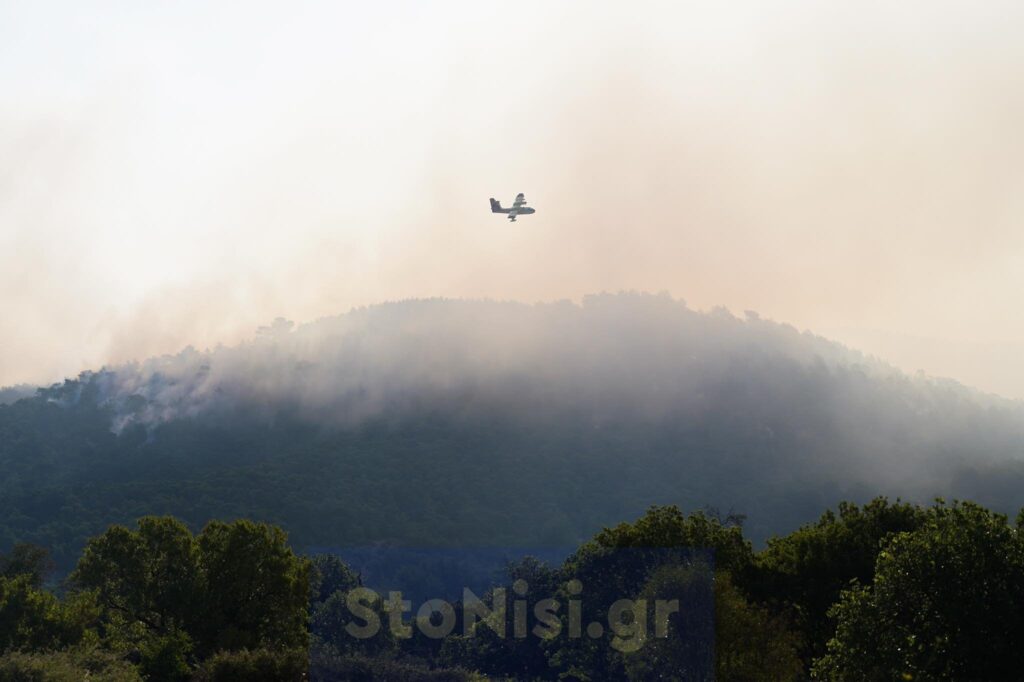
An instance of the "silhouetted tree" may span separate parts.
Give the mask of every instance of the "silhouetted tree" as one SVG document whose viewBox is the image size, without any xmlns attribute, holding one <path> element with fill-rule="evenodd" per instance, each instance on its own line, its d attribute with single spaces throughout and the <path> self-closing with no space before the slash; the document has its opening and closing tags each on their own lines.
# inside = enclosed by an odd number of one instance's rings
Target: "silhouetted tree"
<svg viewBox="0 0 1024 682">
<path fill-rule="evenodd" d="M 877 558 L 874 578 L 869 584 L 848 589 L 831 612 L 838 622 L 835 637 L 829 641 L 827 654 L 815 664 L 816 675 L 822 679 L 863 681 L 904 679 L 923 680 L 1016 680 L 1024 666 L 1024 544 L 1018 530 L 1009 526 L 1007 518 L 971 503 L 954 503 L 951 507 L 940 504 L 930 510 L 927 520 L 916 530 L 898 534 L 889 541 Z"/>
</svg>

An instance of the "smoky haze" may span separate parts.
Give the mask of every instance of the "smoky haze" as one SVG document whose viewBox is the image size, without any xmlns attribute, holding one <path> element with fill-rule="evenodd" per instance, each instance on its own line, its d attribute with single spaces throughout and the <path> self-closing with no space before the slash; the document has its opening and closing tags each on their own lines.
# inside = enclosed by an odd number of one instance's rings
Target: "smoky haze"
<svg viewBox="0 0 1024 682">
<path fill-rule="evenodd" d="M 954 491 L 962 467 L 1024 466 L 1024 412 L 1019 403 L 981 394 L 953 382 L 904 374 L 895 368 L 817 336 L 748 313 L 741 319 L 722 309 L 701 313 L 666 295 L 606 294 L 572 302 L 530 305 L 484 301 L 418 300 L 374 306 L 297 327 L 282 319 L 260 330 L 255 340 L 202 353 L 193 349 L 139 363 L 109 367 L 45 392 L 50 399 L 70 407 L 86 396 L 112 411 L 110 428 L 118 433 L 143 428 L 158 439 L 161 426 L 175 421 L 273 423 L 285 418 L 328 430 L 352 430 L 369 420 L 410 421 L 425 417 L 486 422 L 496 419 L 529 434 L 564 421 L 614 433 L 621 427 L 657 434 L 680 449 L 678 458 L 703 462 L 717 450 L 730 451 L 738 466 L 855 490 L 858 486 L 895 494 L 927 496 Z M 708 448 L 694 453 L 686 435 L 703 434 Z M 644 441 L 622 444 L 627 451 L 644 450 Z"/>
<path fill-rule="evenodd" d="M 669 291 L 701 308 L 753 309 L 886 357 L 908 372 L 922 369 L 1011 397 L 1024 397 L 1024 319 L 1018 313 L 1024 275 L 1022 91 L 1013 84 L 1024 66 L 1021 3 L 863 3 L 842 8 L 814 3 L 649 3 L 642 10 L 620 3 L 519 3 L 513 8 L 466 2 L 345 8 L 306 3 L 252 3 L 244 11 L 188 2 L 132 9 L 13 3 L 0 7 L 0 298 L 0 384 L 47 383 L 92 367 L 242 340 L 258 325 L 279 315 L 302 322 L 379 301 L 432 296 L 552 301 L 604 290 Z M 510 198 L 522 190 L 539 213 L 510 226 L 488 213 L 487 197 Z"/>
</svg>

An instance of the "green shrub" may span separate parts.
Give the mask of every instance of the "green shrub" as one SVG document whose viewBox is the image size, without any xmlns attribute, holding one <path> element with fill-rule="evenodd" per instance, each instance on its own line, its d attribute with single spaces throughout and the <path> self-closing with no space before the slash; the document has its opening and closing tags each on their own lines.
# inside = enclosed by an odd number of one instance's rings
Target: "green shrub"
<svg viewBox="0 0 1024 682">
<path fill-rule="evenodd" d="M 288 682 L 305 680 L 308 666 L 308 655 L 305 649 L 269 650 L 265 649 L 225 651 L 218 652 L 205 661 L 193 679 L 197 682 Z"/>
<path fill-rule="evenodd" d="M 158 680 L 162 682 L 177 682 L 187 680 L 191 673 L 191 668 L 188 662 L 192 649 L 192 643 L 187 634 L 181 631 L 174 631 L 164 635 L 150 637 L 141 644 L 140 649 L 141 660 L 139 666 L 142 673 L 147 680 Z"/>
<path fill-rule="evenodd" d="M 141 682 L 142 678 L 132 664 L 118 658 L 112 654 L 94 649 L 79 649 L 54 652 L 29 653 L 21 652 L 10 652 L 0 656 L 0 682 L 81 682 L 86 679 L 92 682 Z"/>
<path fill-rule="evenodd" d="M 386 659 L 374 659 L 357 656 L 344 656 L 321 653 L 313 657 L 310 667 L 310 681 L 315 682 L 332 682 L 336 680 L 344 680 L 348 682 L 474 682 L 486 679 L 479 675 L 461 670 L 434 670 L 399 661 Z"/>
</svg>

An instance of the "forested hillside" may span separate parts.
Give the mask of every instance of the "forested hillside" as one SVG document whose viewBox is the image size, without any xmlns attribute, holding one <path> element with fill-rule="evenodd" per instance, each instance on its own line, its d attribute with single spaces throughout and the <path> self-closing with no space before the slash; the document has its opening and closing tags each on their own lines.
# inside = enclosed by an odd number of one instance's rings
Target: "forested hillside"
<svg viewBox="0 0 1024 682">
<path fill-rule="evenodd" d="M 0 408 L 0 548 L 25 540 L 50 548 L 60 567 L 69 569 L 88 536 L 147 514 L 174 514 L 196 530 L 209 519 L 253 518 L 283 526 L 297 547 L 363 545 L 381 542 L 462 545 L 573 546 L 605 524 L 636 516 L 652 504 L 676 504 L 685 509 L 714 508 L 748 515 L 747 534 L 756 544 L 807 522 L 836 499 L 865 500 L 879 493 L 926 501 L 937 495 L 972 499 L 1012 514 L 1024 503 L 1024 415 L 1019 404 L 977 394 L 953 382 L 909 376 L 829 341 L 747 313 L 740 319 L 724 311 L 699 312 L 665 296 L 603 295 L 572 303 L 534 305 L 470 301 L 423 300 L 380 305 L 294 328 L 282 319 L 243 345 L 196 351 L 90 372 Z"/>
</svg>

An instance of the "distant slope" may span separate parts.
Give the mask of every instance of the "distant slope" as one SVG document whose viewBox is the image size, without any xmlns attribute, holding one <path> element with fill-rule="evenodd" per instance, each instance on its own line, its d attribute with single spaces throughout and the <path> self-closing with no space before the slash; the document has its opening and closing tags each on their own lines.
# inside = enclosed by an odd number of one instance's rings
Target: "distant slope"
<svg viewBox="0 0 1024 682">
<path fill-rule="evenodd" d="M 361 544 L 384 541 L 424 544 L 573 544 L 604 524 L 635 516 L 652 503 L 676 503 L 688 509 L 709 505 L 749 515 L 748 532 L 756 541 L 809 520 L 841 498 L 863 499 L 880 493 L 922 499 L 938 494 L 968 497 L 1011 513 L 1024 504 L 1024 412 L 1019 404 L 975 393 L 953 382 L 910 376 L 818 337 L 751 315 L 741 320 L 723 311 L 697 312 L 665 296 L 601 295 L 573 303 L 534 305 L 469 301 L 421 300 L 375 306 L 299 327 L 279 321 L 239 347 L 181 354 L 91 373 L 0 408 L 0 549 L 17 539 L 46 543 L 66 562 L 89 534 L 147 513 L 173 513 L 198 526 L 212 517 L 249 516 L 282 524 L 299 546 Z"/>
</svg>

